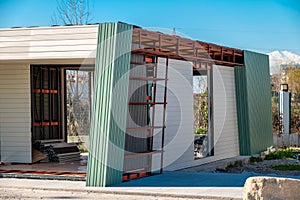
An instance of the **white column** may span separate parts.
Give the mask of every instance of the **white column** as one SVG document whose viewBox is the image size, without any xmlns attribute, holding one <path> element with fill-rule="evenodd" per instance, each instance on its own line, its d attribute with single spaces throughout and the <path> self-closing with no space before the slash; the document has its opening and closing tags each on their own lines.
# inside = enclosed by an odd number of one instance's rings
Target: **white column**
<svg viewBox="0 0 300 200">
<path fill-rule="evenodd" d="M 283 131 L 283 137 L 284 145 L 289 146 L 289 142 L 290 126 L 290 92 L 286 91 L 280 91 L 279 96 L 279 113 L 282 117 Z"/>
</svg>

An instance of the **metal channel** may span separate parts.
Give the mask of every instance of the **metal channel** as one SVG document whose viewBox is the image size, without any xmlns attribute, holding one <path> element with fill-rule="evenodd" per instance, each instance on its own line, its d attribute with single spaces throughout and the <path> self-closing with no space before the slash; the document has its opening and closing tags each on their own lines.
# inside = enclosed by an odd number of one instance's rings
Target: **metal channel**
<svg viewBox="0 0 300 200">
<path fill-rule="evenodd" d="M 43 103 L 44 96 L 42 92 L 40 92 L 40 114 L 41 126 L 40 126 L 42 131 L 41 134 L 40 140 L 41 139 L 46 139 L 44 138 L 45 136 L 44 132 L 45 130 L 43 125 L 42 127 L 42 125 L 44 121 L 44 101 Z M 43 84 L 43 68 L 41 67 L 39 68 L 40 72 L 40 90 L 42 91 L 44 85 Z"/>
<path fill-rule="evenodd" d="M 156 96 L 157 86 L 157 82 L 155 81 L 153 81 L 153 97 L 152 102 L 154 103 L 152 108 L 152 129 L 150 131 L 151 135 L 150 136 L 150 149 L 152 152 L 153 148 L 153 137 L 155 129 L 153 127 L 155 127 L 155 110 Z M 154 78 L 157 78 L 157 72 L 158 62 L 158 58 L 156 55 L 155 60 L 155 65 L 153 66 L 154 74 Z M 149 158 L 150 159 L 149 163 L 150 167 L 150 171 L 148 172 L 151 172 L 152 161 L 152 157 L 154 156 L 150 155 Z"/>
<path fill-rule="evenodd" d="M 35 106 L 36 97 L 35 92 L 34 94 L 33 90 L 35 86 L 35 82 L 36 80 L 34 78 L 34 69 L 31 65 L 30 68 L 30 72 L 31 82 L 30 80 L 31 84 L 30 88 L 31 90 L 31 99 L 34 99 L 31 102 L 31 119 L 32 135 L 32 140 L 31 138 L 32 142 L 35 137 L 35 131 L 34 122 L 35 116 L 34 118 L 35 112 L 35 108 L 36 104 Z M 0 144 L 1 146 L 1 141 Z M 1 160 L 1 156 L 0 158 Z"/>
<path fill-rule="evenodd" d="M 165 120 L 166 116 L 166 109 L 167 101 L 166 103 L 167 99 L 167 88 L 168 72 L 169 59 L 170 58 L 166 57 L 166 63 L 165 80 L 165 84 L 164 97 L 163 114 L 163 123 L 162 136 L 161 153 L 161 160 L 160 173 L 164 172 L 163 171 L 163 166 L 164 150 L 164 144 L 165 134 L 166 118 Z"/>
<path fill-rule="evenodd" d="M 60 68 L 56 68 L 56 75 L 57 89 L 56 87 L 57 91 L 57 114 L 58 128 L 57 126 L 58 136 L 61 140 L 62 139 L 62 135 L 60 129 L 61 131 L 61 107 L 59 102 L 60 100 L 60 77 L 59 79 L 60 75 Z"/>
<path fill-rule="evenodd" d="M 52 115 L 53 117 L 52 112 L 53 112 L 52 105 L 52 96 L 51 92 L 52 88 L 52 84 L 51 69 L 52 68 L 48 67 L 48 91 L 49 89 L 48 98 L 48 107 L 49 113 L 48 111 L 49 123 L 49 138 L 52 139 L 53 137 L 53 128 L 51 124 L 52 120 Z"/>
<path fill-rule="evenodd" d="M 213 71 L 212 69 L 208 69 L 207 72 L 208 94 L 208 102 L 209 106 L 208 113 L 209 117 L 208 118 L 209 120 L 208 125 L 209 143 L 209 147 L 210 153 L 209 151 L 209 156 L 213 156 L 214 154 L 214 123 L 213 108 L 214 110 L 213 103 Z"/>
</svg>

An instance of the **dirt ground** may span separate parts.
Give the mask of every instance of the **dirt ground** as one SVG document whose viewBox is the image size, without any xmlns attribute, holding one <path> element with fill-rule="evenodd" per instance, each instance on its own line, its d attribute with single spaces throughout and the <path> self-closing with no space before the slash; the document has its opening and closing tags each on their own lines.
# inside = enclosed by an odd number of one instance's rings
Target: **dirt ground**
<svg viewBox="0 0 300 200">
<path fill-rule="evenodd" d="M 217 171 L 221 171 L 231 173 L 232 173 L 253 172 L 263 174 L 272 174 L 283 175 L 294 176 L 298 176 L 300 175 L 300 171 L 295 170 L 295 171 L 280 170 L 276 170 L 271 168 L 272 166 L 285 165 L 299 165 L 300 167 L 300 163 L 299 160 L 290 158 L 283 158 L 285 159 L 271 160 L 264 160 L 260 162 L 250 163 L 246 160 L 241 162 L 237 161 L 232 163 L 225 168 L 221 169 L 217 169 Z"/>
<path fill-rule="evenodd" d="M 181 170 L 179 171 L 190 172 L 218 172 L 233 173 L 252 172 L 262 174 L 274 174 L 286 176 L 300 176 L 300 171 L 290 171 L 276 170 L 271 168 L 272 166 L 281 165 L 293 164 L 294 165 L 300 165 L 300 161 L 296 159 L 288 158 L 281 159 L 275 160 L 266 160 L 259 162 L 253 163 L 249 163 L 249 156 L 238 156 L 238 157 L 227 159 L 221 160 L 214 162 L 202 165 Z"/>
</svg>

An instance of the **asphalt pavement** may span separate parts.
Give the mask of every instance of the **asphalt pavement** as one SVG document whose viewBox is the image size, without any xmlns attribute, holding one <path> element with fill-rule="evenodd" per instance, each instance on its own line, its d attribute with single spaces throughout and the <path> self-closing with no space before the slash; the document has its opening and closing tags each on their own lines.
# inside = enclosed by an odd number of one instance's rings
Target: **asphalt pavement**
<svg viewBox="0 0 300 200">
<path fill-rule="evenodd" d="M 46 191 L 49 193 L 56 191 L 65 192 L 66 198 L 70 194 L 69 198 L 77 194 L 79 198 L 85 194 L 102 195 L 104 200 L 106 195 L 115 195 L 116 199 L 121 198 L 120 195 L 127 196 L 123 199 L 140 199 L 141 195 L 145 199 L 175 199 L 243 199 L 243 187 L 247 178 L 253 176 L 261 176 L 261 174 L 249 173 L 234 174 L 222 173 L 196 172 L 166 172 L 162 174 L 126 182 L 116 186 L 103 188 L 86 187 L 84 181 L 43 180 L 31 179 L 0 178 L 0 189 L 2 193 L 8 190 L 13 190 L 16 192 L 21 190 L 28 191 Z M 287 176 L 290 178 L 300 179 L 300 176 Z M 90 196 L 90 200 L 94 198 L 94 196 Z M 275 175 L 267 175 L 272 176 L 281 177 Z"/>
</svg>

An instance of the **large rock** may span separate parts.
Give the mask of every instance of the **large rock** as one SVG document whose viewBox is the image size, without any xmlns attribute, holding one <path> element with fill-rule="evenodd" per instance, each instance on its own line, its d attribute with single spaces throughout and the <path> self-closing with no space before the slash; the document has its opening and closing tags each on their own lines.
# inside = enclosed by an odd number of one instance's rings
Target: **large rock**
<svg viewBox="0 0 300 200">
<path fill-rule="evenodd" d="M 251 177 L 249 178 L 248 178 L 244 186 L 244 200 L 299 200 L 300 198 L 300 180 L 284 178 L 262 177 Z"/>
</svg>

